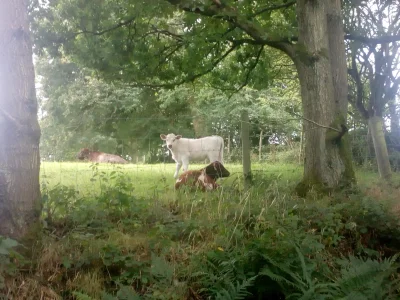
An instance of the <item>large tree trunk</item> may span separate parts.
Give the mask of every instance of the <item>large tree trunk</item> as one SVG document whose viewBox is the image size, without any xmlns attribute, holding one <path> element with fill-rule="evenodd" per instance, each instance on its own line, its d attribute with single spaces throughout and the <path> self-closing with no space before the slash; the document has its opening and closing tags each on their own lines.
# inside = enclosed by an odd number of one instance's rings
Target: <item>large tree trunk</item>
<svg viewBox="0 0 400 300">
<path fill-rule="evenodd" d="M 391 170 L 389 158 L 387 148 L 385 137 L 383 129 L 383 118 L 378 116 L 374 116 L 369 118 L 368 123 L 369 129 L 371 133 L 372 138 L 380 177 L 386 179 L 391 179 Z"/>
<path fill-rule="evenodd" d="M 343 39 L 343 28 L 340 10 L 340 0 L 325 1 L 299 0 L 297 4 L 299 29 L 299 44 L 295 61 L 299 74 L 301 89 L 303 110 L 305 121 L 305 160 L 303 181 L 297 187 L 297 192 L 301 195 L 305 195 L 310 188 L 316 188 L 321 191 L 327 192 L 349 184 L 355 181 L 351 160 L 351 153 L 345 135 L 347 131 L 346 124 L 347 100 L 347 72 Z"/>
<path fill-rule="evenodd" d="M 34 69 L 32 59 L 32 53 L 27 12 L 27 0 L 1 0 L 0 5 L 0 134 L 0 235 L 8 236 L 17 239 L 23 238 L 38 220 L 41 209 L 40 205 L 39 168 L 40 164 L 39 151 L 40 130 L 37 119 L 37 101 L 35 91 Z"/>
</svg>

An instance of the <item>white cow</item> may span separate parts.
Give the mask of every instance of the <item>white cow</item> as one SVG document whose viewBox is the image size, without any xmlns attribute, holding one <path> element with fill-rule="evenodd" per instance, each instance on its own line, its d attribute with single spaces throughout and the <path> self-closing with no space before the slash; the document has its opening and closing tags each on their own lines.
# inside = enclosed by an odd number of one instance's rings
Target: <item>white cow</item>
<svg viewBox="0 0 400 300">
<path fill-rule="evenodd" d="M 222 137 L 218 136 L 210 136 L 202 138 L 196 139 L 192 139 L 184 138 L 180 135 L 176 135 L 172 133 L 167 135 L 161 134 L 160 136 L 162 140 L 166 141 L 167 148 L 171 151 L 172 157 L 176 162 L 176 170 L 174 174 L 174 178 L 177 178 L 180 169 L 183 164 L 183 171 L 187 171 L 189 164 L 189 160 L 203 160 L 208 158 L 210 162 L 218 161 L 223 163 L 223 157 L 224 141 Z"/>
</svg>

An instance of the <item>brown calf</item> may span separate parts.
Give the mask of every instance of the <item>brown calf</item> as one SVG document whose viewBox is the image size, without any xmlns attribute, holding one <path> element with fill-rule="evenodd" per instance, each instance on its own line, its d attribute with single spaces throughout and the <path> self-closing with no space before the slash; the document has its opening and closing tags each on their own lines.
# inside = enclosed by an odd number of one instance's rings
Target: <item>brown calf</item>
<svg viewBox="0 0 400 300">
<path fill-rule="evenodd" d="M 200 189 L 203 191 L 216 189 L 219 185 L 215 182 L 218 178 L 227 177 L 230 175 L 229 171 L 225 169 L 221 162 L 215 161 L 210 164 L 206 167 L 200 170 L 192 170 L 184 172 L 177 180 L 175 184 L 175 189 L 178 189 L 183 186 L 188 186 L 194 189 Z"/>
<path fill-rule="evenodd" d="M 82 160 L 86 159 L 92 162 L 105 163 L 111 163 L 124 164 L 128 163 L 126 160 L 121 157 L 117 155 L 109 154 L 101 152 L 93 151 L 92 151 L 87 148 L 83 148 L 78 152 L 77 157 L 78 159 Z"/>
</svg>

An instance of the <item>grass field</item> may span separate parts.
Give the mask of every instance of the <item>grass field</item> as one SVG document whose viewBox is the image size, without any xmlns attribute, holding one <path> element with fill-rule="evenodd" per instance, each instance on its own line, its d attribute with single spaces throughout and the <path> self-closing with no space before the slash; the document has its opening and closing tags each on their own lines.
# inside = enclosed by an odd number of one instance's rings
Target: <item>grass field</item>
<svg viewBox="0 0 400 300">
<path fill-rule="evenodd" d="M 44 162 L 41 166 L 41 180 L 43 200 L 43 227 L 32 250 L 32 262 L 5 256 L 0 239 L 0 254 L 0 299 L 5 294 L 10 299 L 51 299 L 92 300 L 155 299 L 159 300 L 214 299 L 226 300 L 235 299 L 347 299 L 348 294 L 358 299 L 400 299 L 400 277 L 396 260 L 400 247 L 400 234 L 398 214 L 390 205 L 400 200 L 399 176 L 395 175 L 392 184 L 382 183 L 376 173 L 363 170 L 356 171 L 361 191 L 343 191 L 330 196 L 311 193 L 304 199 L 299 198 L 292 192 L 302 175 L 302 167 L 292 164 L 253 164 L 254 185 L 249 189 L 243 189 L 241 165 L 225 164 L 232 176 L 219 182 L 224 188 L 209 193 L 181 191 L 174 191 L 174 164 L 144 165 L 95 165 L 87 163 L 58 163 Z M 190 165 L 190 169 L 200 169 L 204 165 Z M 6 288 L 1 287 L 2 279 Z"/>
<path fill-rule="evenodd" d="M 166 192 L 173 191 L 175 180 L 173 176 L 175 169 L 175 164 L 153 164 L 149 165 L 139 164 L 118 165 L 104 164 L 100 164 L 96 165 L 88 163 L 58 162 L 42 162 L 41 167 L 41 184 L 47 183 L 49 189 L 57 184 L 59 184 L 74 188 L 83 195 L 96 195 L 100 193 L 102 188 L 97 176 L 101 175 L 106 178 L 109 178 L 112 172 L 117 172 L 130 178 L 133 189 L 133 193 L 139 196 L 144 196 L 160 192 Z M 294 185 L 301 179 L 302 169 L 300 166 L 289 164 L 262 164 L 258 163 L 252 165 L 253 173 L 256 178 L 262 177 L 271 179 L 278 178 L 280 182 L 287 183 L 289 187 Z M 242 186 L 242 166 L 238 164 L 226 164 L 225 167 L 230 171 L 231 177 L 218 181 L 223 187 Z M 203 168 L 205 165 L 191 164 L 188 169 L 194 170 Z M 108 185 L 112 185 L 114 181 L 110 180 Z"/>
<path fill-rule="evenodd" d="M 147 196 L 158 192 L 169 193 L 173 190 L 175 180 L 173 176 L 175 169 L 175 164 L 133 164 L 123 165 L 101 164 L 95 165 L 90 163 L 74 162 L 42 162 L 41 167 L 41 184 L 47 184 L 49 190 L 57 184 L 64 185 L 73 188 L 78 191 L 84 196 L 89 195 L 97 195 L 101 192 L 103 187 L 100 183 L 99 176 L 106 178 L 103 183 L 110 178 L 111 174 L 116 172 L 129 178 L 133 188 L 132 192 L 138 196 Z M 294 164 L 270 163 L 252 163 L 252 171 L 256 182 L 276 180 L 282 188 L 288 191 L 294 187 L 301 179 L 303 170 L 302 166 Z M 242 166 L 239 164 L 225 164 L 226 168 L 230 171 L 231 176 L 217 182 L 227 189 L 233 186 L 242 188 Z M 356 169 L 356 175 L 359 186 L 364 190 L 381 184 L 381 181 L 377 173 L 369 170 L 361 169 Z M 190 164 L 189 169 L 194 170 L 203 168 L 205 165 L 195 164 Z M 396 172 L 393 176 L 393 183 L 400 183 L 400 174 Z M 112 186 L 115 181 L 110 179 L 107 185 Z"/>
</svg>

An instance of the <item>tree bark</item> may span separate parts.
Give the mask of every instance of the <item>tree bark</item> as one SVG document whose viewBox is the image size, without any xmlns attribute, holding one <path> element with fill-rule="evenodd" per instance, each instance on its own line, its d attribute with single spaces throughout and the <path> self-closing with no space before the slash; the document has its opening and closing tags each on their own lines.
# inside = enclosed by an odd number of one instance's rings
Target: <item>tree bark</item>
<svg viewBox="0 0 400 300">
<path fill-rule="evenodd" d="M 390 164 L 387 147 L 384 133 L 383 128 L 383 117 L 374 116 L 369 118 L 368 123 L 372 138 L 379 172 L 381 178 L 387 179 L 391 179 L 391 169 Z"/>
<path fill-rule="evenodd" d="M 249 121 L 248 111 L 247 110 L 243 110 L 241 114 L 241 128 L 242 150 L 242 154 L 243 176 L 244 174 L 245 185 L 249 184 L 251 180 L 251 167 L 250 152 L 250 148 Z"/>
<path fill-rule="evenodd" d="M 195 97 L 191 96 L 189 100 L 190 105 L 191 109 L 192 119 L 194 132 L 195 134 L 195 138 L 199 138 L 207 136 L 209 136 L 210 132 L 209 131 L 210 125 L 209 127 L 208 121 L 204 115 L 199 114 L 198 108 L 197 110 L 196 108 L 196 104 Z"/>
<path fill-rule="evenodd" d="M 229 132 L 227 140 L 227 153 L 230 160 L 231 150 L 231 135 Z"/>
<path fill-rule="evenodd" d="M 206 118 L 203 116 L 198 115 L 194 115 L 193 118 L 193 126 L 195 134 L 195 137 L 198 138 L 209 136 L 209 127 Z"/>
<path fill-rule="evenodd" d="M 395 136 L 400 140 L 400 129 L 399 114 L 397 111 L 397 107 L 395 99 L 394 99 L 389 102 L 390 122 L 391 133 Z"/>
<path fill-rule="evenodd" d="M 34 70 L 32 58 L 32 51 L 27 12 L 27 0 L 1 0 L 0 5 L 0 134 L 0 235 L 18 239 L 25 237 L 39 220 L 41 209 L 40 203 L 39 170 L 40 163 L 39 154 L 39 148 L 40 130 L 37 118 L 37 102 L 35 88 Z"/>
<path fill-rule="evenodd" d="M 303 181 L 296 188 L 299 195 L 305 195 L 309 189 L 314 188 L 324 192 L 328 192 L 355 182 L 355 178 L 351 160 L 351 153 L 345 136 L 347 131 L 346 125 L 347 99 L 347 72 L 343 39 L 343 27 L 340 9 L 340 0 L 325 1 L 299 0 L 297 4 L 297 10 L 299 29 L 299 41 L 295 62 L 299 75 L 301 90 L 303 110 L 305 121 L 305 160 Z"/>
<path fill-rule="evenodd" d="M 303 150 L 304 146 L 303 148 L 304 140 L 304 129 L 302 125 L 302 129 L 300 138 L 300 142 L 299 157 L 299 164 L 302 164 L 304 160 L 303 155 Z"/>
</svg>

